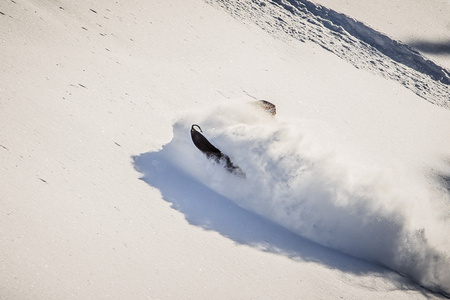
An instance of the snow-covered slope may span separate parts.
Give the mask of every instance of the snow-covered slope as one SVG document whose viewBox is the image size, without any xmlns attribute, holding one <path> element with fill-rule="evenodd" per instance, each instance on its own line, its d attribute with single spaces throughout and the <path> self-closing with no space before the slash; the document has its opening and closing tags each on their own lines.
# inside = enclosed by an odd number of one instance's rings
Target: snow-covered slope
<svg viewBox="0 0 450 300">
<path fill-rule="evenodd" d="M 450 2 L 445 0 L 413 1 L 409 1 L 393 0 L 388 2 L 380 0 L 365 2 L 354 0 L 316 0 L 312 2 L 321 4 L 328 8 L 333 9 L 350 16 L 365 23 L 371 27 L 388 35 L 393 38 L 409 45 L 448 70 L 450 70 L 450 20 L 448 16 L 450 15 Z"/>
<path fill-rule="evenodd" d="M 300 136 L 313 158 L 333 153 L 327 161 L 340 162 L 342 167 L 352 170 L 354 164 L 370 175 L 373 169 L 404 170 L 410 173 L 395 180 L 420 184 L 409 191 L 402 184 L 400 192 L 446 193 L 438 184 L 449 175 L 448 162 L 450 115 L 441 94 L 442 84 L 430 81 L 430 91 L 420 97 L 396 81 L 357 68 L 312 41 L 304 43 L 289 36 L 265 31 L 248 19 L 236 20 L 226 11 L 199 0 L 149 1 L 27 1 L 13 0 L 0 4 L 0 95 L 0 214 L 0 297 L 6 299 L 138 299 L 146 298 L 193 299 L 305 298 L 310 299 L 421 299 L 442 297 L 392 271 L 309 241 L 285 228 L 296 231 L 250 203 L 240 203 L 246 210 L 233 203 L 239 198 L 217 194 L 202 177 L 209 173 L 213 179 L 226 174 L 203 159 L 190 144 L 175 149 L 180 156 L 165 156 L 171 144 L 175 146 L 172 123 L 189 125 L 193 115 L 183 110 L 193 109 L 196 122 L 204 120 L 203 129 L 218 144 L 239 161 L 243 168 L 258 170 L 254 155 L 245 154 L 248 143 L 235 148 L 239 135 L 227 136 L 236 125 L 218 126 L 237 120 L 241 113 L 226 115 L 241 106 L 229 107 L 229 103 L 247 102 L 256 98 L 266 98 L 278 104 L 277 121 L 266 123 L 269 129 L 284 128 L 295 137 L 282 136 L 279 157 L 289 158 L 301 145 Z M 435 217 L 433 207 L 427 207 L 422 226 L 431 244 L 445 233 L 445 228 L 432 227 L 448 217 L 447 203 L 441 205 L 442 216 Z M 392 208 L 413 224 L 400 223 L 407 229 L 415 225 L 407 211 L 416 213 L 423 202 L 417 201 L 409 205 Z M 254 135 L 247 141 L 263 142 L 263 132 L 244 126 L 243 136 Z M 282 175 L 292 171 L 292 165 L 287 161 L 287 167 L 277 164 L 268 169 Z M 422 281 L 428 288 L 443 289 L 438 281 Z M 221 120 L 210 112 L 218 106 L 224 108 Z M 261 150 L 261 162 L 277 157 Z M 217 181 L 215 190 L 234 189 Z M 188 131 L 185 136 L 175 129 L 176 138 L 189 138 Z M 273 20 L 269 14 L 259 20 Z M 369 179 L 368 191 L 375 190 Z M 192 166 L 200 162 L 201 166 L 192 171 Z M 324 243 L 310 235 L 304 237 Z M 445 251 L 446 243 L 437 245 Z M 339 171 L 336 180 L 344 179 Z M 266 184 L 279 185 L 278 180 Z M 336 242 L 343 242 L 339 233 Z M 425 198 L 435 204 L 435 198 Z"/>
<path fill-rule="evenodd" d="M 262 29 L 283 39 L 290 38 L 304 42 L 311 41 L 354 65 L 356 68 L 363 69 L 400 83 L 417 94 L 431 102 L 449 108 L 450 80 L 450 75 L 449 71 L 424 57 L 419 53 L 408 46 L 390 38 L 384 34 L 369 27 L 363 23 L 333 10 L 315 4 L 307 0 L 283 0 L 263 2 L 255 2 L 250 0 L 235 2 L 226 2 L 210 0 L 212 4 L 225 9 L 232 15 L 239 19 L 250 20 L 259 25 Z"/>
</svg>

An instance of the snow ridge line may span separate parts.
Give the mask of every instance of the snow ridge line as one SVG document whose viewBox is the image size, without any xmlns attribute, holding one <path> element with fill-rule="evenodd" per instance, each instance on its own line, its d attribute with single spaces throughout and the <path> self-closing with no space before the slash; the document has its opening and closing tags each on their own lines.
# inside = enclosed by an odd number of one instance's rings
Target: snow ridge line
<svg viewBox="0 0 450 300">
<path fill-rule="evenodd" d="M 322 6 L 318 6 L 306 0 L 285 0 L 295 7 L 304 7 L 315 15 L 321 18 L 324 26 L 330 25 L 329 29 L 342 32 L 342 29 L 351 35 L 375 48 L 395 61 L 405 65 L 415 70 L 428 75 L 435 80 L 450 86 L 450 77 L 448 71 L 431 61 L 426 59 L 418 52 L 407 45 L 400 43 L 354 19 L 330 9 L 326 8 Z M 330 23 L 322 20 L 328 20 L 333 23 Z M 278 3 L 283 1 L 275 0 Z"/>
<path fill-rule="evenodd" d="M 281 39 L 294 39 L 304 42 L 310 41 L 317 44 L 360 69 L 364 69 L 390 80 L 396 81 L 431 103 L 450 109 L 450 72 L 427 59 L 407 45 L 400 43 L 352 18 L 315 4 L 306 0 L 241 0 L 237 1 L 205 0 L 209 4 L 224 9 L 235 18 L 245 22 L 250 21 L 256 24 L 264 30 Z"/>
</svg>

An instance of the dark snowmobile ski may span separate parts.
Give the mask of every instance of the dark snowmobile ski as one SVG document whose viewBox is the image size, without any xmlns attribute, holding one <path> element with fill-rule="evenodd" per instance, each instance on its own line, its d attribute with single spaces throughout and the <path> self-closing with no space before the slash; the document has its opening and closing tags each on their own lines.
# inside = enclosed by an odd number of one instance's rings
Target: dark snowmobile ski
<svg viewBox="0 0 450 300">
<path fill-rule="evenodd" d="M 190 131 L 192 140 L 195 146 L 209 158 L 217 163 L 222 163 L 227 171 L 240 176 L 245 177 L 245 173 L 237 166 L 233 164 L 229 156 L 223 153 L 217 148 L 209 142 L 203 134 L 201 127 L 197 124 L 193 124 Z M 269 114 L 273 116 L 276 114 L 276 109 L 275 105 L 265 100 L 259 100 L 252 103 L 253 104 L 267 112 Z"/>
<path fill-rule="evenodd" d="M 223 163 L 227 171 L 234 174 L 238 175 L 245 176 L 242 170 L 238 167 L 233 164 L 228 156 L 224 154 L 217 148 L 213 145 L 203 136 L 201 127 L 197 124 L 193 124 L 190 131 L 192 140 L 195 146 L 202 152 L 207 156 L 207 158 L 212 160 L 218 163 Z M 199 131 L 195 129 L 198 127 Z"/>
</svg>

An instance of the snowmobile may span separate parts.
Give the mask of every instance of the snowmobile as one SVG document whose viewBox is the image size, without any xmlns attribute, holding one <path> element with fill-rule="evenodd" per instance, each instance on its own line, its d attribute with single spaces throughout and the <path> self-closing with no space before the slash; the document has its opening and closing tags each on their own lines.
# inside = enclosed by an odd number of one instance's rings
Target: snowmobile
<svg viewBox="0 0 450 300">
<path fill-rule="evenodd" d="M 205 154 L 207 158 L 219 164 L 223 164 L 223 165 L 228 172 L 244 177 L 245 177 L 245 173 L 237 166 L 232 162 L 228 155 L 225 154 L 220 150 L 210 143 L 208 139 L 202 134 L 203 132 L 200 126 L 196 124 L 193 124 L 190 131 L 192 140 L 194 144 L 199 150 Z M 275 116 L 276 112 L 276 108 L 275 105 L 265 100 L 259 100 L 252 103 L 259 108 L 262 109 L 270 115 Z"/>
</svg>

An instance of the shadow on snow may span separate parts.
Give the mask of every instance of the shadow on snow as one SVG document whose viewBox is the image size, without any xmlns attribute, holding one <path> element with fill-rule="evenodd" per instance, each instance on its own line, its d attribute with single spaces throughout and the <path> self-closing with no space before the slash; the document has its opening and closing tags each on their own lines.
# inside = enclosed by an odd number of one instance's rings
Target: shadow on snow
<svg viewBox="0 0 450 300">
<path fill-rule="evenodd" d="M 383 277 L 394 282 L 398 289 L 409 290 L 418 290 L 416 285 L 401 276 L 394 276 L 383 267 L 357 259 L 309 241 L 291 232 L 284 228 L 238 206 L 231 201 L 202 184 L 173 165 L 164 157 L 164 148 L 158 152 L 149 152 L 133 157 L 134 168 L 143 175 L 141 179 L 161 192 L 163 199 L 171 204 L 173 208 L 185 215 L 186 220 L 192 225 L 198 226 L 206 230 L 212 230 L 242 245 L 247 245 L 263 251 L 285 256 L 296 261 L 304 261 L 318 263 L 331 268 L 358 275 L 371 274 L 377 277 Z"/>
<path fill-rule="evenodd" d="M 410 43 L 409 43 L 411 47 L 415 48 L 422 52 L 427 53 L 441 55 L 450 55 L 450 40 L 446 40 L 448 41 L 414 41 Z"/>
</svg>

